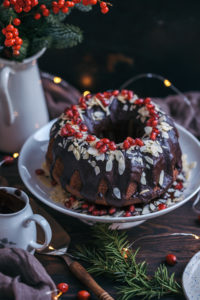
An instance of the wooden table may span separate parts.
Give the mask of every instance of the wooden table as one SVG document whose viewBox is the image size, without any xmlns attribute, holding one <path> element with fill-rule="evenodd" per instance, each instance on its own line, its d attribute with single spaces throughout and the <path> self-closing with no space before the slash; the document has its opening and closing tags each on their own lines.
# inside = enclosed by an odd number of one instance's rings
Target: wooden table
<svg viewBox="0 0 200 300">
<path fill-rule="evenodd" d="M 200 224 L 198 221 L 197 215 L 192 211 L 192 200 L 181 207 L 172 212 L 160 217 L 145 222 L 139 226 L 127 230 L 130 241 L 133 241 L 139 237 L 146 235 L 154 235 L 154 238 L 146 238 L 139 241 L 133 248 L 134 249 L 140 246 L 140 252 L 138 255 L 138 259 L 145 259 L 149 264 L 150 275 L 160 263 L 164 262 L 165 255 L 169 253 L 173 253 L 177 256 L 178 262 L 175 266 L 169 268 L 170 272 L 175 272 L 177 281 L 181 281 L 182 274 L 185 267 L 190 258 L 200 249 L 200 241 L 190 237 L 156 237 L 156 235 L 160 234 L 180 232 L 191 233 L 200 235 Z M 56 283 L 62 282 L 66 282 L 69 284 L 70 288 L 67 294 L 62 297 L 62 299 L 76 299 L 77 292 L 82 289 L 86 289 L 68 270 L 66 266 L 60 258 L 37 255 L 36 256 Z M 40 202 L 38 202 L 63 226 L 70 235 L 72 240 L 70 247 L 87 241 L 90 237 L 90 227 L 81 222 L 77 219 L 62 214 L 46 206 Z M 0 167 L 0 186 L 13 186 L 22 189 L 30 196 L 33 196 L 25 187 L 19 176 L 17 168 L 17 160 L 12 165 Z M 116 291 L 114 287 L 116 283 L 108 280 L 102 276 L 103 277 L 95 278 L 102 287 L 108 291 L 115 299 L 116 296 Z M 182 296 L 180 297 L 175 296 L 169 296 L 161 299 L 166 300 L 175 300 L 186 299 Z M 4 154 L 0 153 L 0 161 L 2 158 Z M 90 300 L 96 299 L 93 295 Z"/>
</svg>

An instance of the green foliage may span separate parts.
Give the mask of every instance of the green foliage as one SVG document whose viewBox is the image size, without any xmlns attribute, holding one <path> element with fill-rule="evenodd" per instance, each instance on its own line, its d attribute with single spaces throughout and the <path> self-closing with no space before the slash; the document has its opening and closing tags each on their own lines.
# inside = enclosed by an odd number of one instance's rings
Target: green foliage
<svg viewBox="0 0 200 300">
<path fill-rule="evenodd" d="M 10 58 L 21 61 L 26 58 L 36 53 L 45 47 L 48 48 L 56 48 L 58 49 L 71 47 L 75 46 L 81 42 L 83 38 L 82 31 L 76 26 L 65 23 L 67 18 L 73 9 L 69 9 L 69 13 L 65 14 L 61 11 L 56 15 L 52 13 L 47 17 L 42 16 L 40 20 L 35 20 L 33 16 L 38 10 L 39 6 L 35 7 L 28 13 L 23 12 L 18 14 L 11 8 L 6 8 L 1 5 L 0 8 L 0 31 L 9 24 L 14 18 L 19 17 L 21 20 L 21 24 L 18 28 L 19 32 L 19 36 L 23 39 L 23 44 L 20 50 L 20 56 Z M 87 12 L 93 9 L 89 6 L 85 6 L 81 4 L 76 4 L 75 7 L 83 12 Z M 52 0 L 40 0 L 40 5 L 45 4 L 51 10 Z M 0 50 L 4 47 L 4 43 L 5 39 L 4 35 L 0 32 Z M 12 49 L 5 48 L 4 55 L 6 51 L 12 53 Z"/>
<path fill-rule="evenodd" d="M 126 259 L 123 257 L 123 249 L 125 248 L 129 249 L 129 245 L 126 233 L 120 233 L 116 231 L 111 231 L 107 225 L 96 225 L 93 230 L 93 247 L 80 246 L 74 254 L 79 259 L 89 263 L 88 271 L 97 275 L 103 274 L 116 281 L 119 283 L 117 287 L 120 300 L 127 300 L 132 299 L 137 296 L 141 297 L 144 299 L 151 299 L 155 297 L 158 299 L 165 295 L 172 294 L 182 294 L 181 288 L 174 278 L 174 273 L 170 276 L 165 265 L 160 265 L 158 269 L 155 271 L 154 276 L 150 277 L 147 273 L 147 266 L 146 261 L 139 263 L 135 260 L 139 249 L 134 252 L 130 251 Z"/>
</svg>

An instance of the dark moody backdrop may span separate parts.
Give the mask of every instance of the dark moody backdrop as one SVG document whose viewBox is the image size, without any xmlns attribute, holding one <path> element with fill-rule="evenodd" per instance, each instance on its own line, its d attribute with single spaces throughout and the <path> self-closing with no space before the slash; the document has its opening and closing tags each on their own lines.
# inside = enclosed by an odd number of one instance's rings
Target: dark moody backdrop
<svg viewBox="0 0 200 300">
<path fill-rule="evenodd" d="M 83 43 L 76 47 L 70 49 L 60 50 L 48 50 L 39 61 L 40 68 L 45 71 L 55 74 L 63 78 L 78 88 L 82 91 L 88 89 L 93 92 L 100 91 L 111 88 L 116 88 L 130 77 L 145 72 L 153 72 L 164 76 L 174 83 L 176 87 L 183 91 L 200 90 L 200 1 L 156 0 L 109 0 L 113 3 L 113 7 L 107 15 L 102 15 L 99 9 L 95 7 L 92 12 L 87 13 L 73 12 L 68 19 L 69 23 L 80 26 L 84 32 L 84 39 Z M 151 92 L 155 94 L 159 91 Z"/>
</svg>

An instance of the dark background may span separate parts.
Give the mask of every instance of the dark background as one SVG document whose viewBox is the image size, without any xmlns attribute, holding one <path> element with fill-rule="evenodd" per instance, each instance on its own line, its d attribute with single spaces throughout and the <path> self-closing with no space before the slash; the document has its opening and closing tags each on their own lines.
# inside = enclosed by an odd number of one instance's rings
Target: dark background
<svg viewBox="0 0 200 300">
<path fill-rule="evenodd" d="M 144 72 L 151 72 L 156 73 L 168 78 L 178 89 L 184 91 L 200 90 L 200 1 L 154 0 L 109 0 L 114 4 L 107 15 L 102 15 L 100 11 L 99 7 L 95 7 L 92 12 L 86 13 L 79 12 L 74 10 L 68 19 L 69 23 L 80 26 L 84 33 L 84 41 L 76 47 L 70 49 L 58 50 L 48 50 L 44 56 L 40 59 L 39 64 L 41 69 L 57 75 L 63 78 L 82 91 L 88 89 L 93 92 L 109 89 L 117 88 L 124 82 L 131 77 Z M 156 85 L 151 81 L 150 93 L 156 97 L 166 92 L 160 89 L 161 85 L 156 82 Z"/>
</svg>

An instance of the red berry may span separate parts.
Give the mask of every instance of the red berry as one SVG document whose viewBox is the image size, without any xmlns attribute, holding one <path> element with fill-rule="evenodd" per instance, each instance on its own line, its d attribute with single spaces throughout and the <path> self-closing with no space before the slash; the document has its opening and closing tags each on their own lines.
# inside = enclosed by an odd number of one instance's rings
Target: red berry
<svg viewBox="0 0 200 300">
<path fill-rule="evenodd" d="M 88 209 L 89 205 L 87 203 L 83 203 L 81 207 L 83 208 L 81 209 Z"/>
<path fill-rule="evenodd" d="M 146 104 L 147 109 L 149 110 L 154 109 L 154 105 L 152 104 Z"/>
<path fill-rule="evenodd" d="M 131 146 L 135 144 L 135 140 L 133 138 L 129 137 L 126 138 L 126 139 L 130 144 Z"/>
<path fill-rule="evenodd" d="M 90 297 L 90 293 L 88 291 L 84 290 L 80 291 L 77 293 L 77 296 L 78 300 L 88 300 Z"/>
<path fill-rule="evenodd" d="M 101 148 L 100 146 L 99 152 L 101 153 L 105 153 L 106 152 L 108 148 L 107 145 L 104 144 Z"/>
<path fill-rule="evenodd" d="M 17 28 L 14 28 L 12 32 L 13 36 L 16 37 L 19 35 L 19 32 Z"/>
<path fill-rule="evenodd" d="M 13 38 L 13 34 L 11 32 L 7 32 L 6 35 L 6 39 L 8 39 L 8 40 L 12 38 Z"/>
<path fill-rule="evenodd" d="M 54 14 L 58 14 L 60 9 L 57 7 L 53 7 L 52 9 Z"/>
<path fill-rule="evenodd" d="M 10 47 L 14 45 L 15 41 L 14 39 L 8 39 L 10 40 L 6 40 L 5 39 L 4 44 L 6 47 Z"/>
<path fill-rule="evenodd" d="M 99 216 L 100 215 L 100 211 L 96 209 L 92 211 L 92 215 L 95 216 Z"/>
<path fill-rule="evenodd" d="M 40 9 L 42 10 L 46 9 L 46 5 L 45 4 L 41 4 L 43 5 L 40 5 Z"/>
<path fill-rule="evenodd" d="M 117 147 L 115 143 L 116 142 L 111 141 L 108 146 L 109 146 L 109 149 L 113 151 L 115 151 Z"/>
<path fill-rule="evenodd" d="M 164 203 L 160 203 L 158 206 L 158 209 L 159 211 L 167 208 L 167 207 Z"/>
<path fill-rule="evenodd" d="M 34 17 L 35 20 L 39 20 L 41 18 L 41 14 L 40 13 L 36 13 L 34 16 Z"/>
<path fill-rule="evenodd" d="M 65 5 L 68 7 L 74 7 L 75 3 L 72 1 L 66 1 Z"/>
<path fill-rule="evenodd" d="M 57 285 L 57 289 L 63 293 L 66 293 L 68 291 L 69 287 L 70 286 L 66 283 L 60 283 Z"/>
<path fill-rule="evenodd" d="M 6 30 L 9 31 L 13 31 L 14 27 L 13 25 L 9 24 L 8 26 L 7 24 Z"/>
<path fill-rule="evenodd" d="M 49 9 L 44 9 L 42 12 L 43 16 L 47 17 L 51 14 L 50 13 Z"/>
<path fill-rule="evenodd" d="M 13 23 L 15 26 L 19 26 L 21 24 L 21 20 L 19 18 L 15 18 L 13 21 Z"/>
<path fill-rule="evenodd" d="M 122 96 L 126 96 L 128 91 L 129 90 L 123 89 L 121 92 Z"/>
<path fill-rule="evenodd" d="M 43 175 L 45 173 L 43 169 L 36 169 L 35 171 L 36 175 Z"/>
<path fill-rule="evenodd" d="M 132 216 L 131 212 L 130 211 L 126 211 L 124 214 L 124 217 L 128 217 Z"/>
<path fill-rule="evenodd" d="M 103 99 L 102 98 L 101 102 L 105 108 L 106 107 L 109 106 L 109 102 L 107 100 Z"/>
<path fill-rule="evenodd" d="M 123 148 L 126 150 L 130 148 L 131 145 L 130 144 L 128 140 L 125 140 L 123 144 Z"/>
<path fill-rule="evenodd" d="M 166 262 L 167 264 L 172 266 L 176 264 L 177 263 L 177 259 L 175 255 L 173 254 L 168 254 L 166 257 Z"/>
<path fill-rule="evenodd" d="M 63 13 L 68 13 L 69 12 L 69 8 L 67 7 L 63 7 L 62 10 Z"/>
<path fill-rule="evenodd" d="M 13 50 L 13 55 L 15 56 L 19 56 L 20 55 L 20 51 L 18 50 Z"/>
<path fill-rule="evenodd" d="M 11 48 L 14 50 L 20 50 L 21 46 L 22 45 L 15 45 Z"/>
<path fill-rule="evenodd" d="M 3 6 L 7 8 L 10 6 L 10 1 L 6 0 L 3 2 Z"/>
<path fill-rule="evenodd" d="M 15 39 L 15 44 L 18 45 L 22 45 L 23 44 L 23 40 L 21 38 L 17 37 Z"/>
<path fill-rule="evenodd" d="M 74 117 L 73 116 L 73 111 L 70 109 L 69 108 L 66 112 L 66 115 L 70 118 Z"/>
<path fill-rule="evenodd" d="M 105 14 L 108 13 L 109 9 L 108 7 L 104 7 L 106 8 L 102 8 L 101 11 L 104 15 Z"/>
<path fill-rule="evenodd" d="M 90 142 L 91 141 L 95 141 L 96 139 L 96 137 L 91 135 L 88 135 L 86 139 L 86 141 Z"/>
<path fill-rule="evenodd" d="M 2 32 L 5 36 L 6 35 L 7 31 L 5 27 L 4 29 L 3 27 Z"/>
<path fill-rule="evenodd" d="M 130 211 L 128 212 L 134 212 L 135 210 L 135 206 L 134 205 L 130 205 L 128 210 Z"/>
<path fill-rule="evenodd" d="M 97 0 L 91 0 L 89 1 L 90 5 L 96 5 L 97 4 Z"/>
<path fill-rule="evenodd" d="M 153 120 L 151 123 L 153 127 L 156 127 L 158 125 L 158 121 L 157 120 Z"/>
<path fill-rule="evenodd" d="M 17 1 L 18 0 L 10 0 L 10 2 L 12 5 L 16 5 Z"/>
<path fill-rule="evenodd" d="M 128 91 L 127 97 L 129 101 L 130 100 L 133 98 L 133 91 Z"/>
<path fill-rule="evenodd" d="M 111 216 L 112 215 L 116 212 L 116 208 L 112 207 L 111 207 L 108 212 Z"/>
<path fill-rule="evenodd" d="M 102 1 L 101 3 L 100 1 L 100 7 L 103 8 L 107 7 L 107 3 Z"/>
<path fill-rule="evenodd" d="M 89 206 L 88 211 L 89 212 L 91 212 L 96 208 L 95 205 L 94 206 L 93 204 Z"/>
<path fill-rule="evenodd" d="M 75 135 L 76 138 L 81 139 L 83 136 L 84 135 L 80 132 L 77 132 Z"/>
<path fill-rule="evenodd" d="M 144 144 L 142 140 L 138 138 L 135 139 L 135 144 L 141 147 L 142 146 L 144 146 Z"/>
</svg>

